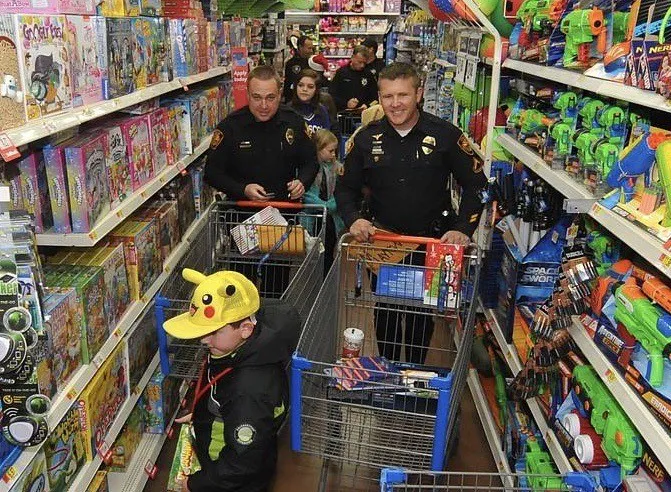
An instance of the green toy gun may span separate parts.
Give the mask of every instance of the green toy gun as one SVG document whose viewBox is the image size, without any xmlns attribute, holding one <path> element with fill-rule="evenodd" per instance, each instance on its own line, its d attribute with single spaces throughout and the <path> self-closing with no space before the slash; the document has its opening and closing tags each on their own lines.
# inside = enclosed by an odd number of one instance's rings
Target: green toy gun
<svg viewBox="0 0 671 492">
<path fill-rule="evenodd" d="M 595 161 L 604 181 L 619 158 L 620 146 L 606 141 L 607 142 L 597 142 L 595 145 L 595 149 L 593 153 Z"/>
<path fill-rule="evenodd" d="M 567 67 L 577 60 L 579 62 L 588 62 L 590 57 L 591 44 L 595 37 L 597 40 L 597 50 L 604 53 L 606 49 L 606 39 L 607 31 L 603 11 L 595 7 L 591 9 L 577 9 L 571 12 L 564 17 L 561 22 L 560 27 L 561 32 L 565 34 L 566 38 L 563 60 L 564 67 Z"/>
<path fill-rule="evenodd" d="M 573 130 L 572 125 L 564 121 L 560 121 L 550 126 L 550 136 L 555 140 L 554 152 L 559 155 L 566 155 L 570 152 L 571 146 L 571 141 Z"/>
<path fill-rule="evenodd" d="M 595 156 L 593 152 L 595 143 L 601 139 L 602 135 L 602 131 L 600 128 L 596 128 L 590 131 L 581 130 L 575 134 L 575 140 L 574 144 L 577 149 L 577 155 L 579 160 L 583 166 L 592 166 L 595 162 Z"/>
<path fill-rule="evenodd" d="M 642 455 L 642 446 L 641 437 L 597 374 L 591 366 L 582 365 L 573 368 L 573 380 L 574 392 L 584 402 L 583 406 L 589 415 L 591 424 L 597 433 L 602 436 L 602 448 L 607 458 L 618 463 L 621 467 L 622 476 L 629 474 L 634 471 Z"/>
<path fill-rule="evenodd" d="M 523 111 L 520 117 L 520 134 L 519 139 L 523 140 L 530 134 L 537 133 L 545 129 L 555 121 L 555 120 L 546 116 L 540 111 L 536 109 L 528 109 Z"/>
<path fill-rule="evenodd" d="M 529 475 L 528 480 L 532 490 L 564 490 L 565 488 L 562 479 L 558 477 L 552 461 L 548 453 L 542 450 L 540 445 L 537 440 L 528 439 L 526 444 L 525 461 L 525 472 Z"/>
<path fill-rule="evenodd" d="M 661 224 L 664 227 L 671 227 L 671 140 L 666 140 L 659 144 L 656 150 L 656 158 L 657 168 L 661 186 L 662 186 L 666 199 L 665 214 Z"/>
<path fill-rule="evenodd" d="M 614 11 L 611 16 L 612 32 L 612 44 L 616 45 L 625 41 L 626 41 L 627 37 L 629 18 L 630 12 L 624 12 Z"/>
<path fill-rule="evenodd" d="M 603 101 L 589 97 L 584 97 L 580 102 L 578 106 L 578 113 L 581 118 L 581 126 L 586 129 L 599 128 L 599 123 L 597 117 L 600 111 L 604 108 L 605 104 Z"/>
<path fill-rule="evenodd" d="M 564 91 L 556 94 L 553 100 L 553 107 L 560 111 L 560 119 L 565 122 L 569 123 L 574 121 L 577 115 L 578 97 L 573 91 Z"/>
<path fill-rule="evenodd" d="M 619 287 L 615 292 L 616 305 L 615 314 L 615 319 L 624 326 L 631 335 L 637 339 L 648 353 L 649 361 L 646 378 L 653 387 L 658 387 L 663 383 L 664 369 L 664 358 L 668 358 L 671 351 L 671 314 L 665 313 L 653 304 L 636 284 L 626 284 Z"/>
</svg>

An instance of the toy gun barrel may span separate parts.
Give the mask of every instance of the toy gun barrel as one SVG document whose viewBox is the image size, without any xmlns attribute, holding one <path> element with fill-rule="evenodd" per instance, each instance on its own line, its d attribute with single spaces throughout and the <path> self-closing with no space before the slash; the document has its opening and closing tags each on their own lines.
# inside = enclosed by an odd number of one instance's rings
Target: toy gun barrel
<svg viewBox="0 0 671 492">
<path fill-rule="evenodd" d="M 525 469 L 526 473 L 530 475 L 529 480 L 532 490 L 563 490 L 563 480 L 555 474 L 557 473 L 547 452 L 543 451 L 537 441 L 527 440 L 527 449 L 525 455 L 525 460 L 526 464 Z"/>
<path fill-rule="evenodd" d="M 595 7 L 594 6 L 588 15 L 589 24 L 592 35 L 597 38 L 597 50 L 601 53 L 606 51 L 607 32 L 606 25 L 604 18 L 604 14 L 602 10 Z"/>
<path fill-rule="evenodd" d="M 661 225 L 665 227 L 671 226 L 671 140 L 667 139 L 662 142 L 657 146 L 656 155 L 657 168 L 663 190 L 665 195 L 666 201 L 665 214 Z"/>
</svg>

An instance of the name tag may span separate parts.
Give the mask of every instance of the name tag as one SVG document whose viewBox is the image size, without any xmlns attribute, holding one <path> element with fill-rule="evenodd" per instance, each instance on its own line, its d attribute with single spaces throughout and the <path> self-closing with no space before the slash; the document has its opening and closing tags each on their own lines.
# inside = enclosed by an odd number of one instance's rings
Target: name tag
<svg viewBox="0 0 671 492">
<path fill-rule="evenodd" d="M 239 149 L 247 149 L 251 148 L 251 142 L 249 141 L 243 141 L 239 143 Z"/>
<path fill-rule="evenodd" d="M 381 146 L 373 146 L 372 149 L 372 155 L 384 155 L 384 151 Z"/>
</svg>

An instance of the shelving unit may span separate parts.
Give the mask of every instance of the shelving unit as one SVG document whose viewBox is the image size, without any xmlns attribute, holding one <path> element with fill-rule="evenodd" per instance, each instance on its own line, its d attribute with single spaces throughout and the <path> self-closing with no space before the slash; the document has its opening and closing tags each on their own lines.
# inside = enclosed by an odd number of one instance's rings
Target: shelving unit
<svg viewBox="0 0 671 492">
<path fill-rule="evenodd" d="M 547 423 L 546 419 L 536 397 L 526 400 L 526 401 L 534 419 L 546 443 L 552 457 L 560 473 L 567 473 L 573 471 L 571 464 L 561 446 L 556 435 Z M 494 315 L 493 310 L 481 308 L 485 314 L 488 323 L 503 353 L 505 359 L 513 374 L 516 375 L 523 367 L 516 350 L 514 346 L 506 342 L 502 331 Z"/>
<path fill-rule="evenodd" d="M 392 13 L 386 12 L 374 13 L 366 12 L 362 13 L 348 12 L 325 12 L 303 11 L 285 11 L 285 17 L 312 16 L 356 16 L 379 17 L 386 17 L 399 16 L 399 13 Z"/>
<path fill-rule="evenodd" d="M 652 91 L 644 90 L 613 81 L 591 77 L 581 73 L 561 68 L 543 66 L 517 60 L 505 59 L 503 67 L 523 73 L 592 92 L 601 95 L 667 112 L 671 112 L 671 103 L 662 96 Z"/>
<path fill-rule="evenodd" d="M 447 68 L 456 69 L 456 65 L 445 60 L 440 59 L 436 57 L 433 61 L 434 64 Z"/>
<path fill-rule="evenodd" d="M 37 120 L 5 132 L 15 146 L 19 147 L 44 138 L 61 131 L 70 129 L 82 124 L 179 89 L 187 89 L 191 85 L 227 74 L 231 71 L 231 66 L 220 67 L 192 76 L 175 79 L 169 82 L 159 83 L 117 98 L 79 107 L 62 112 L 56 115 Z"/>
<path fill-rule="evenodd" d="M 599 204 L 591 193 L 579 183 L 574 180 L 564 171 L 551 169 L 537 153 L 509 135 L 503 134 L 498 137 L 498 142 L 510 153 L 569 199 L 588 200 L 595 200 L 590 206 L 588 214 L 595 220 L 644 258 L 666 276 L 671 278 L 671 253 L 664 246 L 662 242 L 625 218 Z"/>
<path fill-rule="evenodd" d="M 333 36 L 346 35 L 369 36 L 382 36 L 386 34 L 385 32 L 380 32 L 358 31 L 318 31 L 319 36 Z"/>
<path fill-rule="evenodd" d="M 54 400 L 52 407 L 47 417 L 49 428 L 53 429 L 63 418 L 72 404 L 79 396 L 99 368 L 108 358 L 119 343 L 129 331 L 137 319 L 158 292 L 170 273 L 189 249 L 193 240 L 208 222 L 210 207 L 186 231 L 181 241 L 171 253 L 164 263 L 163 271 L 148 290 L 141 300 L 133 302 L 110 336 L 101 348 L 91 364 L 85 365 L 78 370 L 67 385 Z M 5 475 L 5 482 L 10 488 L 22 474 L 42 446 L 40 445 L 23 450 L 20 456 Z M 84 488 L 71 490 L 86 490 Z"/>
<path fill-rule="evenodd" d="M 574 319 L 573 325 L 569 328 L 569 332 L 576 343 L 589 362 L 594 368 L 646 442 L 667 470 L 671 470 L 671 437 L 666 429 L 657 419 L 646 404 L 599 349 L 581 324 Z"/>
</svg>

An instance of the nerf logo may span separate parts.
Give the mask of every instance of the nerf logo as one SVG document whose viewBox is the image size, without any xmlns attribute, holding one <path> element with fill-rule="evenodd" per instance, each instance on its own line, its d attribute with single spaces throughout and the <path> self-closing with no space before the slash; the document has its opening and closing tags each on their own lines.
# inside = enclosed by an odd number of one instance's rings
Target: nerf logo
<svg viewBox="0 0 671 492">
<path fill-rule="evenodd" d="M 651 54 L 662 53 L 666 52 L 671 51 L 671 44 L 665 44 L 663 45 L 659 45 L 653 46 L 649 48 L 649 53 Z"/>
<path fill-rule="evenodd" d="M 648 471 L 653 474 L 656 482 L 661 482 L 664 478 L 665 475 L 664 472 L 658 464 L 649 453 L 644 453 L 642 461 Z"/>
<path fill-rule="evenodd" d="M 521 277 L 521 281 L 527 283 L 541 283 L 554 282 L 558 274 L 558 267 L 529 267 Z"/>
<path fill-rule="evenodd" d="M 651 395 L 649 399 L 649 402 L 653 408 L 663 415 L 665 419 L 671 421 L 671 411 L 665 403 L 655 396 Z"/>
<path fill-rule="evenodd" d="M 605 344 L 611 347 L 611 348 L 615 353 L 619 353 L 620 350 L 623 344 L 623 342 L 619 339 L 611 332 L 602 326 L 597 330 L 597 334 L 601 336 L 604 343 Z"/>
</svg>

